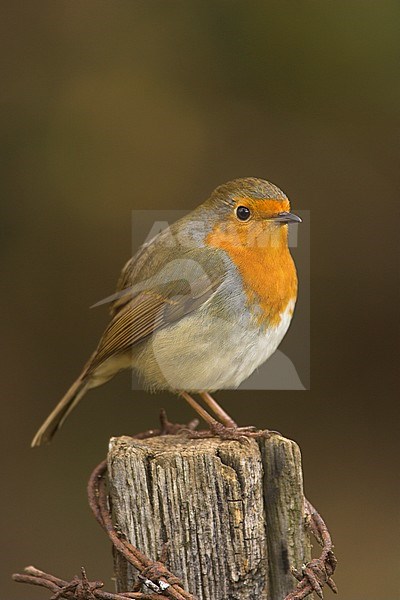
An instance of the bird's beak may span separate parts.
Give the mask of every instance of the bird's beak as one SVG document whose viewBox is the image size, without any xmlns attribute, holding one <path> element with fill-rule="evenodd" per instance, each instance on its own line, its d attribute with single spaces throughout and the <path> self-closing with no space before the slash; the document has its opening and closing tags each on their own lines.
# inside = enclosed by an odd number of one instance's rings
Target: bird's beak
<svg viewBox="0 0 400 600">
<path fill-rule="evenodd" d="M 271 219 L 272 221 L 285 224 L 286 223 L 300 223 L 303 221 L 300 217 L 293 213 L 284 211 L 279 213 Z"/>
</svg>

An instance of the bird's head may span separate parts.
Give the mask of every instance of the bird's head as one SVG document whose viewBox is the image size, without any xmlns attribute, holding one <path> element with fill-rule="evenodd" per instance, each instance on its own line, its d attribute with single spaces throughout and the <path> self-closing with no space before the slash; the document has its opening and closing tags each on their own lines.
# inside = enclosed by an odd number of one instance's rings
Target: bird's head
<svg viewBox="0 0 400 600">
<path fill-rule="evenodd" d="M 231 181 L 218 187 L 212 194 L 206 204 L 211 208 L 214 224 L 209 236 L 209 241 L 218 246 L 234 246 L 278 248 L 287 247 L 288 224 L 301 222 L 301 218 L 290 211 L 290 203 L 287 197 L 279 188 L 265 180 L 254 178 L 245 178 Z"/>
</svg>

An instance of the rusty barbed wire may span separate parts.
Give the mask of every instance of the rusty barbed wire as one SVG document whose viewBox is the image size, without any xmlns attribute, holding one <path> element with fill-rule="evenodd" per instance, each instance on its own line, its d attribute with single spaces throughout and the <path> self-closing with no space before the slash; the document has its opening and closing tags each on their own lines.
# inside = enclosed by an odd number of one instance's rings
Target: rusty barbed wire
<svg viewBox="0 0 400 600">
<path fill-rule="evenodd" d="M 302 600 L 310 594 L 314 592 L 321 598 L 323 598 L 323 585 L 328 585 L 333 592 L 337 593 L 337 587 L 332 578 L 332 576 L 336 568 L 337 562 L 336 556 L 334 555 L 332 539 L 325 523 L 317 511 L 309 501 L 305 497 L 305 504 L 306 524 L 317 541 L 322 546 L 323 550 L 319 558 L 313 559 L 303 566 L 301 572 L 292 567 L 291 571 L 294 576 L 299 582 L 295 590 L 286 596 L 284 600 Z"/>
<path fill-rule="evenodd" d="M 89 504 L 98 522 L 106 532 L 117 551 L 132 565 L 139 571 L 139 577 L 147 587 L 155 586 L 154 591 L 168 598 L 173 598 L 177 600 L 195 600 L 194 596 L 184 590 L 179 579 L 167 569 L 163 563 L 159 561 L 153 561 L 126 540 L 119 536 L 113 525 L 110 511 L 108 505 L 108 498 L 104 476 L 107 468 L 107 461 L 102 461 L 93 472 L 89 480 L 88 487 L 88 494 Z M 155 431 L 153 435 L 159 435 Z"/>
<path fill-rule="evenodd" d="M 50 600 L 58 600 L 62 598 L 69 600 L 158 600 L 162 597 L 177 600 L 196 600 L 196 597 L 185 590 L 179 578 L 169 571 L 165 565 L 165 547 L 161 553 L 160 560 L 153 561 L 120 535 L 113 525 L 106 485 L 105 476 L 107 469 L 107 461 L 103 460 L 94 470 L 90 476 L 87 489 L 89 505 L 97 521 L 107 534 L 116 550 L 138 571 L 138 580 L 133 591 L 113 593 L 102 590 L 104 584 L 100 581 L 90 582 L 82 566 L 80 578 L 76 576 L 69 582 L 63 580 L 31 566 L 25 568 L 23 574 L 13 574 L 13 581 L 41 586 L 53 592 Z M 337 560 L 334 554 L 332 541 L 327 526 L 318 512 L 306 498 L 305 507 L 306 523 L 310 531 L 323 549 L 321 555 L 305 564 L 300 571 L 292 567 L 292 574 L 299 582 L 294 590 L 287 595 L 283 600 L 302 600 L 314 592 L 323 599 L 323 585 L 328 585 L 333 592 L 337 594 L 337 589 L 332 577 L 336 567 Z M 138 439 L 175 434 L 179 431 L 186 430 L 193 431 L 198 425 L 197 419 L 187 425 L 173 424 L 168 421 L 165 411 L 162 411 L 160 417 L 161 425 L 160 429 L 151 430 L 131 436 Z M 147 587 L 149 594 L 140 590 L 143 586 Z"/>
<path fill-rule="evenodd" d="M 17 582 L 30 584 L 45 587 L 54 593 L 49 600 L 57 600 L 63 598 L 71 600 L 127 600 L 127 598 L 134 600 L 159 600 L 161 595 L 155 594 L 146 594 L 134 592 L 114 593 L 103 591 L 101 588 L 105 585 L 100 581 L 90 582 L 87 578 L 86 573 L 84 568 L 81 569 L 81 578 L 75 576 L 70 583 L 40 570 L 33 566 L 29 566 L 24 569 L 24 574 L 13 574 L 13 580 Z"/>
</svg>

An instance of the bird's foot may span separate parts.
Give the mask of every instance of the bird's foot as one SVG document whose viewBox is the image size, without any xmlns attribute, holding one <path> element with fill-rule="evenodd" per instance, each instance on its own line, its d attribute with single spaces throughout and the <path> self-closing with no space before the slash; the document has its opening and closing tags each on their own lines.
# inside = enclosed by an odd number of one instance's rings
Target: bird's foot
<svg viewBox="0 0 400 600">
<path fill-rule="evenodd" d="M 268 437 L 272 434 L 277 434 L 278 432 L 266 430 L 260 430 L 253 426 L 246 426 L 242 427 L 238 426 L 226 426 L 221 423 L 216 421 L 215 423 L 210 424 L 210 428 L 208 430 L 196 431 L 185 429 L 181 430 L 181 433 L 190 439 L 220 438 L 222 440 L 230 440 L 242 442 L 248 442 L 250 438 L 256 439 L 262 437 Z"/>
<path fill-rule="evenodd" d="M 231 426 L 227 426 L 219 422 L 216 422 L 210 425 L 210 433 L 214 436 L 224 440 L 233 440 L 242 442 L 247 440 L 251 438 L 259 437 L 262 432 L 254 426 L 245 426 L 241 427 L 236 425 Z"/>
<path fill-rule="evenodd" d="M 255 427 L 251 426 L 239 427 L 236 423 L 227 425 L 219 422 L 210 425 L 210 432 L 222 439 L 237 439 L 241 435 L 249 434 L 253 434 L 257 431 Z"/>
</svg>

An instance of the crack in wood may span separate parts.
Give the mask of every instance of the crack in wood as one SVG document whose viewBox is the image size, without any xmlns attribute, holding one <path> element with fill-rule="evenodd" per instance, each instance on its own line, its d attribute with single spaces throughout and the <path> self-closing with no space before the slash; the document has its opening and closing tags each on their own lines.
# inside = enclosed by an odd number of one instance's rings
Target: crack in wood
<svg viewBox="0 0 400 600">
<path fill-rule="evenodd" d="M 167 565 L 184 583 L 185 588 L 202 600 L 281 600 L 296 582 L 288 569 L 292 565 L 299 568 L 309 558 L 309 543 L 303 527 L 303 498 L 300 454 L 295 443 L 278 436 L 242 444 L 232 440 L 206 439 L 187 439 L 177 435 L 143 440 L 124 437 L 111 440 L 109 455 L 109 483 L 115 516 L 128 540 L 152 558 L 159 558 L 163 542 L 168 542 Z M 118 556 L 115 562 L 118 590 L 129 589 L 134 579 L 134 571 Z"/>
</svg>

